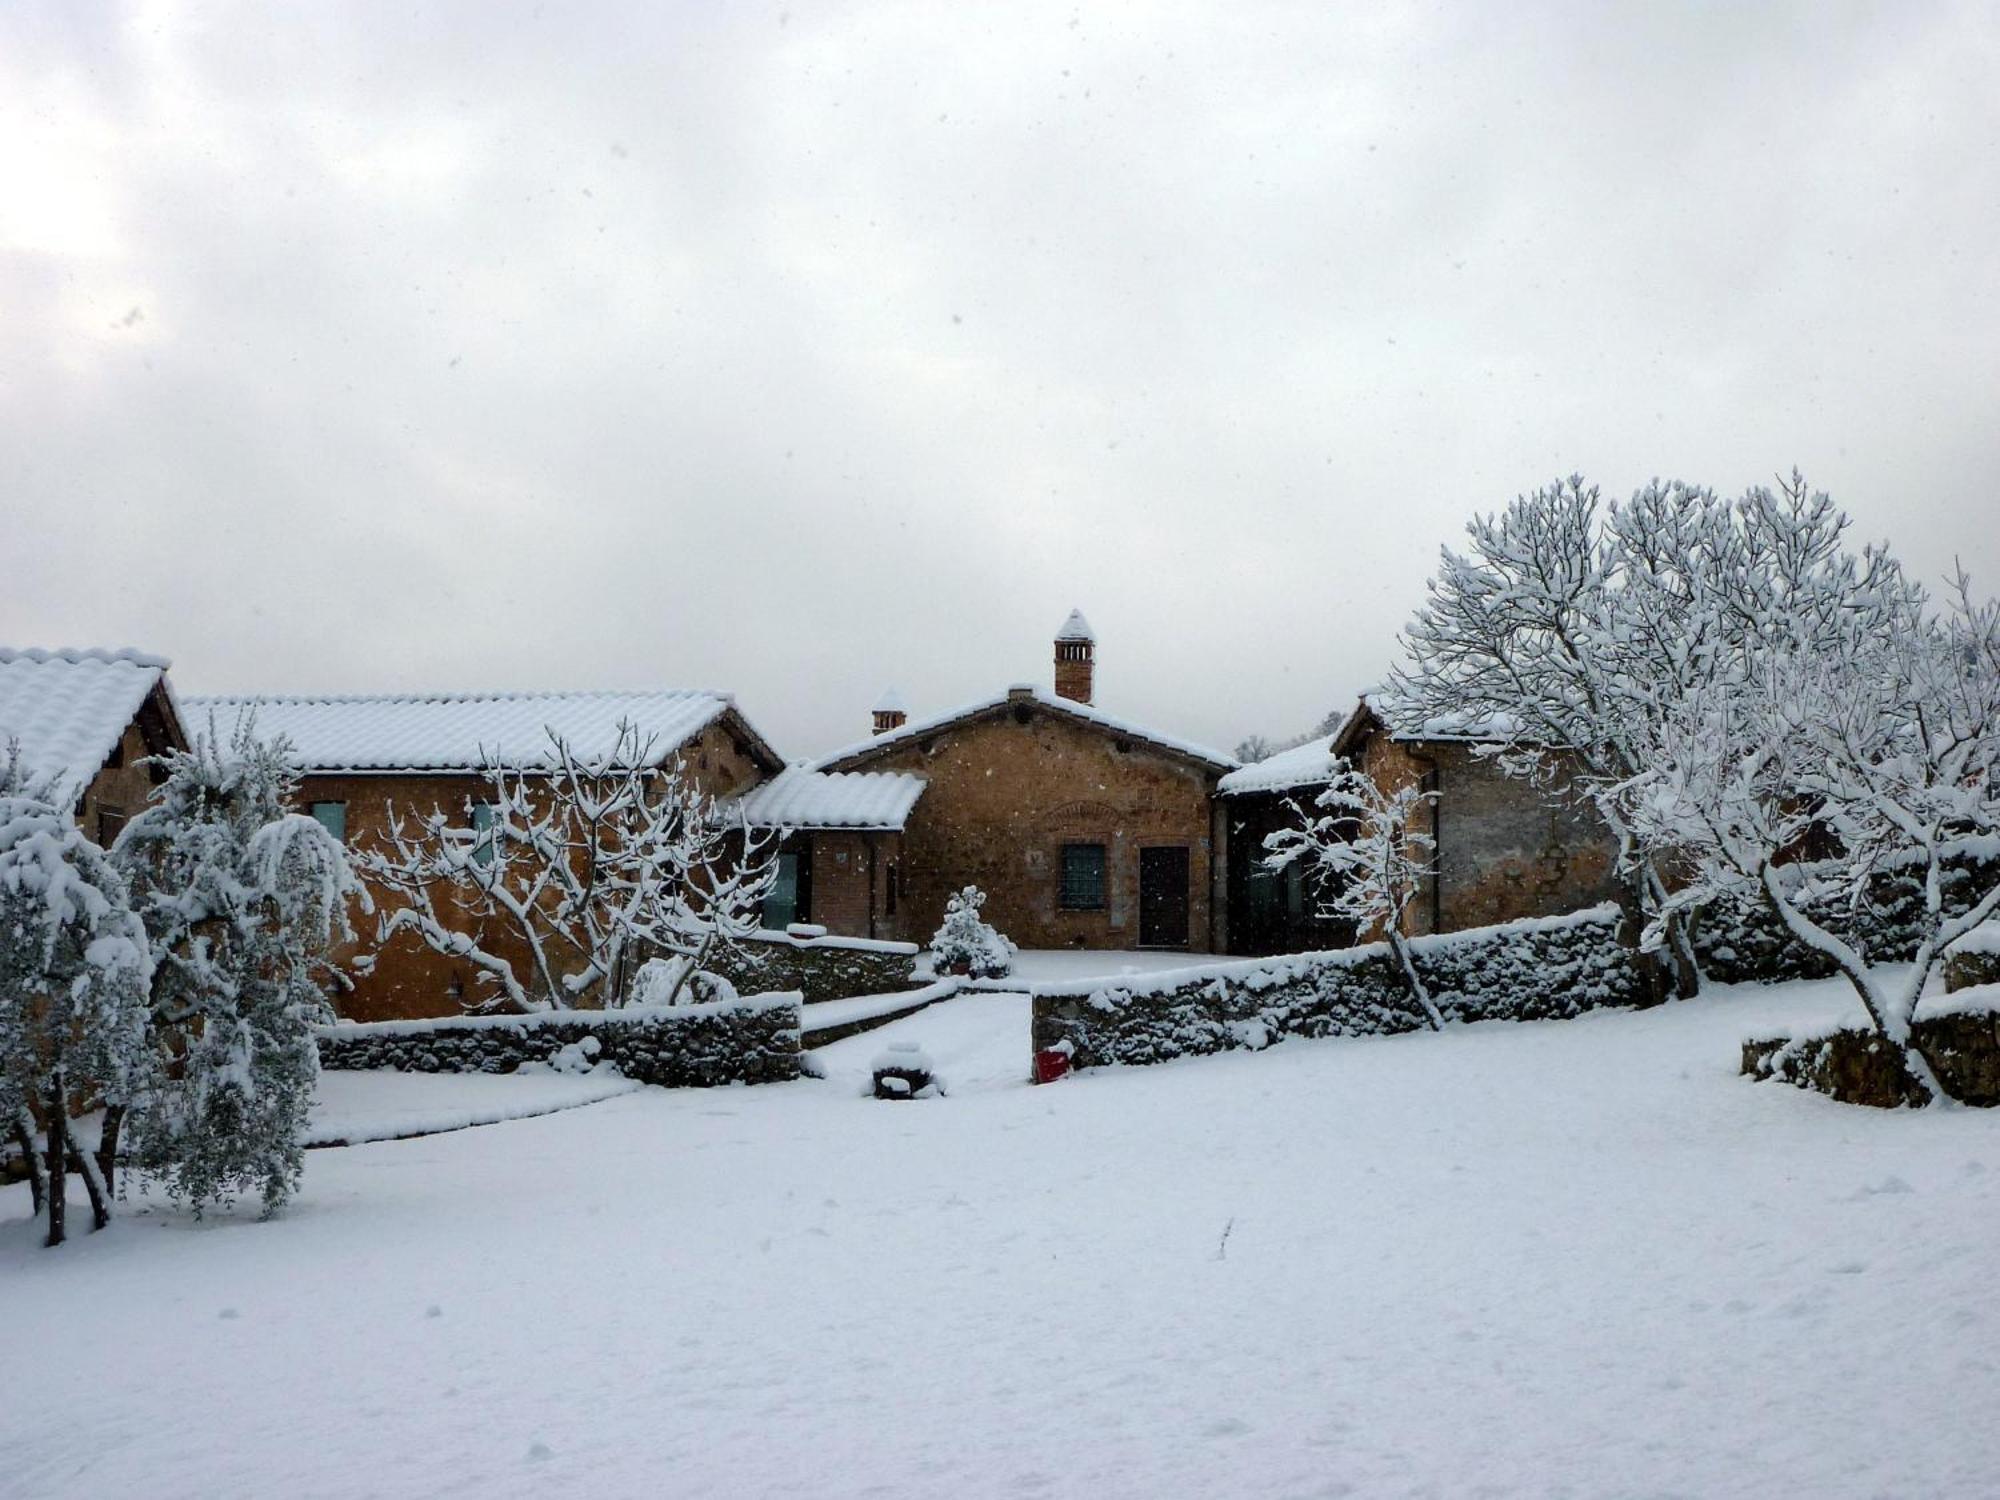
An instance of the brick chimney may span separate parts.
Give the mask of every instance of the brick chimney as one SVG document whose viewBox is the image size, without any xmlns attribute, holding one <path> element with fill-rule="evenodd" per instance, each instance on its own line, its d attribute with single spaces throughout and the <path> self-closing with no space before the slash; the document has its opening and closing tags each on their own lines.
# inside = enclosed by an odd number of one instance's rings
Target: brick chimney
<svg viewBox="0 0 2000 1500">
<path fill-rule="evenodd" d="M 1054 691 L 1057 696 L 1088 705 L 1093 702 L 1094 680 L 1094 634 L 1080 610 L 1073 609 L 1056 635 L 1054 646 Z"/>
<path fill-rule="evenodd" d="M 897 689 L 892 686 L 884 692 L 874 705 L 872 712 L 872 734 L 879 735 L 895 730 L 907 722 L 908 714 L 906 705 Z"/>
</svg>

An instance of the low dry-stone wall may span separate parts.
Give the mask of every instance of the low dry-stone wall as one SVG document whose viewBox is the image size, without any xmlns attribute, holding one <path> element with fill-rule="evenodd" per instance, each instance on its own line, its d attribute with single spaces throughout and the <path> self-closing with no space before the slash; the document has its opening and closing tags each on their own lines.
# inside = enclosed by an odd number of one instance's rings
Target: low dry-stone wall
<svg viewBox="0 0 2000 1500">
<path fill-rule="evenodd" d="M 796 993 L 779 993 L 686 1007 L 556 1012 L 332 1025 L 316 1031 L 322 1068 L 464 1073 L 509 1073 L 528 1063 L 547 1063 L 565 1048 L 595 1037 L 598 1061 L 613 1063 L 626 1078 L 660 1086 L 693 1087 L 788 1081 L 799 1076 L 800 1000 Z"/>
<path fill-rule="evenodd" d="M 1830 977 L 1836 972 L 1831 960 L 1794 939 L 1761 899 L 1748 896 L 1703 907 L 1692 928 L 1697 960 L 1704 978 L 1719 983 L 1761 982 Z M 1905 962 L 1915 956 L 1924 903 L 1923 882 L 1911 871 L 1890 869 L 1872 879 L 1862 899 L 1828 914 L 1826 925 L 1865 954 L 1871 963 Z M 1964 839 L 1945 865 L 1941 896 L 1946 913 L 1962 912 L 2000 880 L 2000 851 L 1989 838 Z"/>
<path fill-rule="evenodd" d="M 713 958 L 706 967 L 724 976 L 741 991 L 797 991 L 810 1003 L 881 994 L 913 987 L 912 976 L 920 949 L 914 944 L 828 936 L 804 937 L 768 930 L 738 944 L 736 950 Z"/>
<path fill-rule="evenodd" d="M 1347 950 L 1220 963 L 1138 977 L 1115 984 L 1040 984 L 1032 990 L 1034 1048 L 1066 1051 L 1071 1067 L 1153 1063 L 1184 1056 L 1265 1047 L 1283 1038 L 1373 1035 L 1422 1029 L 1427 1024 L 1385 942 Z M 1447 1020 L 1567 1018 L 1598 1007 L 1638 1004 L 1645 996 L 1631 953 L 1619 942 L 1620 910 L 1608 904 L 1584 912 L 1411 940 L 1415 965 Z"/>
<path fill-rule="evenodd" d="M 1829 1095 L 1840 1102 L 1889 1108 L 1926 1102 L 1898 1052 L 1873 1030 L 1843 1028 L 1798 1036 L 1745 1041 L 1741 1072 L 1756 1079 L 1782 1081 Z M 1912 1026 L 1912 1036 L 1947 1095 L 1961 1103 L 1989 1107 L 2000 1106 L 2000 985 L 1991 985 L 1931 1000 Z"/>
<path fill-rule="evenodd" d="M 1985 924 L 1964 936 L 1947 951 L 1944 968 L 1946 989 L 1951 992 L 2000 983 L 2000 920 Z"/>
</svg>

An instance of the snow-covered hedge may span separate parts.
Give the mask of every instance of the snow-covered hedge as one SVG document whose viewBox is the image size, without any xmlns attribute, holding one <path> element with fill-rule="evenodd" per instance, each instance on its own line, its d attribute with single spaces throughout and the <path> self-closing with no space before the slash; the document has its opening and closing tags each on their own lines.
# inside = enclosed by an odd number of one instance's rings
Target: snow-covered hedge
<svg viewBox="0 0 2000 1500">
<path fill-rule="evenodd" d="M 800 996 L 793 992 L 757 995 L 708 1005 L 603 1011 L 568 1011 L 336 1025 L 319 1028 L 316 1034 L 323 1068 L 505 1074 L 530 1063 L 552 1063 L 569 1048 L 615 1066 L 626 1078 L 661 1086 L 704 1086 L 785 1081 L 799 1076 Z"/>
<path fill-rule="evenodd" d="M 1428 1024 L 1384 942 L 1351 949 L 1262 959 L 1226 961 L 1121 980 L 1036 985 L 1033 989 L 1033 1046 L 1067 1050 L 1073 1067 L 1146 1063 L 1240 1048 L 1262 1048 L 1288 1036 L 1326 1037 L 1423 1030 Z M 1414 962 L 1446 1020 L 1566 1018 L 1597 1007 L 1638 1003 L 1643 990 L 1630 952 L 1619 943 L 1620 911 L 1609 903 L 1583 912 L 1411 940 Z"/>
<path fill-rule="evenodd" d="M 1928 1102 L 1895 1048 L 1873 1029 L 1838 1024 L 1806 1029 L 1784 1037 L 1748 1040 L 1743 1044 L 1742 1073 L 1757 1079 L 1781 1081 L 1826 1094 L 1842 1102 L 1884 1107 L 1920 1106 Z M 2000 1106 L 2000 983 L 1925 998 L 1912 1025 L 1912 1036 L 1947 1095 L 1961 1103 L 1989 1107 Z"/>
<path fill-rule="evenodd" d="M 1704 907 L 1696 921 L 1693 936 L 1703 977 L 1721 983 L 1759 982 L 1828 977 L 1834 972 L 1831 963 L 1791 937 L 1762 900 L 1748 898 Z M 1924 893 L 1918 874 L 1890 870 L 1875 877 L 1863 901 L 1830 917 L 1825 924 L 1879 963 L 1907 961 L 1915 954 Z M 1991 838 L 1964 840 L 1945 866 L 1943 900 L 1946 913 L 1962 912 L 2000 877 L 2000 849 Z"/>
<path fill-rule="evenodd" d="M 910 988 L 919 950 L 916 944 L 831 936 L 804 937 L 768 929 L 738 943 L 734 951 L 711 954 L 705 968 L 724 977 L 743 992 L 778 990 L 800 992 L 808 1003 L 844 999 Z"/>
</svg>

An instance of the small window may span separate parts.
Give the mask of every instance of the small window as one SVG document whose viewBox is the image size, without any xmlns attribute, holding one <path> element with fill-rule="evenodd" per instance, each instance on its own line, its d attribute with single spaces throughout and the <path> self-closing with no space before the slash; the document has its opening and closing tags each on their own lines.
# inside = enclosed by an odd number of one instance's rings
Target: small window
<svg viewBox="0 0 2000 1500">
<path fill-rule="evenodd" d="M 885 915 L 895 916 L 898 910 L 899 894 L 899 869 L 893 862 L 887 867 L 885 893 Z"/>
<path fill-rule="evenodd" d="M 346 803 L 339 801 L 317 801 L 310 804 L 310 814 L 335 840 L 346 843 Z"/>
<path fill-rule="evenodd" d="M 1105 907 L 1105 847 L 1101 844 L 1065 844 L 1062 848 L 1062 857 L 1059 890 L 1059 906 L 1066 910 L 1099 910 Z"/>
<path fill-rule="evenodd" d="M 472 805 L 471 818 L 475 839 L 472 858 L 474 863 L 484 866 L 493 863 L 497 838 L 495 831 L 497 809 L 495 804 L 480 802 Z"/>
<path fill-rule="evenodd" d="M 764 928 L 781 932 L 791 924 L 804 919 L 801 897 L 801 862 L 799 853 L 787 851 L 778 854 L 776 878 L 765 899 L 762 917 Z"/>
</svg>

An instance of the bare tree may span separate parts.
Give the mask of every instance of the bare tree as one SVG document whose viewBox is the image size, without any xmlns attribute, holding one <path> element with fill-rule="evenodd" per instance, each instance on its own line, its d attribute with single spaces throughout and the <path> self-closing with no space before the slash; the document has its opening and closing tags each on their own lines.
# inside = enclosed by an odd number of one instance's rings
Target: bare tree
<svg viewBox="0 0 2000 1500">
<path fill-rule="evenodd" d="M 1764 561 L 1700 608 L 1736 616 L 1748 646 L 1710 691 L 1684 699 L 1664 718 L 1656 761 L 1619 791 L 1627 816 L 1642 837 L 1672 849 L 1688 877 L 1653 919 L 1649 938 L 1679 909 L 1727 895 L 1752 895 L 1764 902 L 1795 940 L 1825 957 L 1853 986 L 1875 1027 L 1902 1055 L 1910 1074 L 1934 1100 L 1943 1093 L 1911 1034 L 1917 1004 L 1946 947 L 2000 910 L 2000 880 L 1949 909 L 1944 898 L 1946 863 L 1971 840 L 2000 836 L 2000 606 L 1975 600 L 1961 572 L 1941 610 L 1879 549 L 1852 555 L 1839 545 L 1844 523 L 1823 496 L 1756 492 L 1743 503 L 1752 552 Z M 1862 902 L 1885 871 L 1917 878 L 1923 891 L 1913 963 L 1893 984 L 1837 928 L 1837 915 Z M 1834 852 L 1808 862 L 1795 857 L 1810 844 Z"/>
<path fill-rule="evenodd" d="M 655 742 L 625 722 L 607 753 L 581 758 L 554 732 L 546 764 L 485 765 L 486 798 L 465 803 L 456 818 L 438 809 L 409 820 L 392 811 L 386 845 L 357 850 L 354 861 L 382 893 L 377 947 L 402 932 L 476 967 L 485 992 L 468 1009 L 534 1011 L 623 1002 L 628 975 L 651 956 L 684 958 L 671 998 L 714 957 L 758 928 L 761 905 L 776 879 L 779 830 L 754 830 L 692 784 L 679 762 L 655 766 Z M 518 950 L 514 956 L 483 936 L 490 925 Z"/>
<path fill-rule="evenodd" d="M 1441 1028 L 1443 1020 L 1415 965 L 1404 930 L 1407 911 L 1433 872 L 1434 841 L 1418 824 L 1435 795 L 1413 782 L 1388 790 L 1342 759 L 1325 789 L 1314 800 L 1312 810 L 1290 802 L 1300 826 L 1273 831 L 1265 840 L 1267 867 L 1277 871 L 1303 859 L 1316 875 L 1315 898 L 1321 918 L 1354 922 L 1361 931 L 1379 925 L 1409 987 L 1433 1030 Z"/>
</svg>

